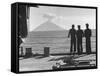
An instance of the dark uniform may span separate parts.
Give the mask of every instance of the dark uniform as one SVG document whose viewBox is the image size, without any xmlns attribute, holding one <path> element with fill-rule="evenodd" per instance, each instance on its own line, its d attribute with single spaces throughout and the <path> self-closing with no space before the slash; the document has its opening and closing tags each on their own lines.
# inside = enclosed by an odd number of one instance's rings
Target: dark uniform
<svg viewBox="0 0 100 76">
<path fill-rule="evenodd" d="M 82 54 L 83 50 L 82 43 L 83 32 L 84 31 L 80 29 L 78 30 L 77 31 L 77 48 L 78 54 Z"/>
<path fill-rule="evenodd" d="M 86 53 L 89 54 L 91 53 L 91 30 L 89 28 L 85 30 L 84 33 L 86 40 Z"/>
<path fill-rule="evenodd" d="M 76 30 L 73 28 L 69 30 L 68 38 L 70 35 L 71 37 L 71 42 L 70 51 L 71 53 L 76 51 Z M 73 52 L 73 48 L 74 46 L 74 50 Z"/>
</svg>

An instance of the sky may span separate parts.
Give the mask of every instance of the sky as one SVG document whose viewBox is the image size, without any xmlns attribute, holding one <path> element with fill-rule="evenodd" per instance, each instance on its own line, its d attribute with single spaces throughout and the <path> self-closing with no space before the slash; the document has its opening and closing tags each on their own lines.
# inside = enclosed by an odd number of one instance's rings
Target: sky
<svg viewBox="0 0 100 76">
<path fill-rule="evenodd" d="M 75 26 L 75 29 L 77 29 L 77 25 L 81 25 L 82 30 L 83 29 L 87 28 L 85 26 L 86 23 L 89 23 L 90 26 L 88 26 L 92 29 L 95 29 L 96 27 L 95 28 L 96 24 L 95 26 L 96 22 L 96 10 L 94 9 L 78 8 L 77 8 L 69 7 L 71 8 L 67 7 L 62 7 L 46 6 L 39 6 L 38 8 L 34 7 L 30 7 L 29 21 L 29 25 L 28 26 L 29 32 L 32 31 L 33 31 L 42 24 L 46 22 L 47 21 L 49 21 L 53 23 L 66 30 L 69 30 L 70 29 L 72 24 L 76 25 Z"/>
</svg>

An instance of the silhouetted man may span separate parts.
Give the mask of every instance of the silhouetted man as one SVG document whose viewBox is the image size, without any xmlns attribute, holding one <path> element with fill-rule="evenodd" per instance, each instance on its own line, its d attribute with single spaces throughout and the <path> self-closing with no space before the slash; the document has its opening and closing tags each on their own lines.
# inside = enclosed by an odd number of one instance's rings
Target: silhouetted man
<svg viewBox="0 0 100 76">
<path fill-rule="evenodd" d="M 82 31 L 80 25 L 78 25 L 77 36 L 77 47 L 78 55 L 82 54 L 83 50 L 82 43 L 83 31 L 83 29 Z"/>
<path fill-rule="evenodd" d="M 86 40 L 86 53 L 89 54 L 91 53 L 91 33 L 92 33 L 90 28 L 89 30 L 89 24 L 86 24 L 86 31 L 85 29 L 84 33 Z"/>
<path fill-rule="evenodd" d="M 69 30 L 68 37 L 70 36 L 71 37 L 71 41 L 70 52 L 74 54 L 76 51 L 76 30 L 74 29 L 74 25 L 72 25 L 72 29 Z M 73 50 L 73 48 L 74 48 L 74 49 Z"/>
</svg>

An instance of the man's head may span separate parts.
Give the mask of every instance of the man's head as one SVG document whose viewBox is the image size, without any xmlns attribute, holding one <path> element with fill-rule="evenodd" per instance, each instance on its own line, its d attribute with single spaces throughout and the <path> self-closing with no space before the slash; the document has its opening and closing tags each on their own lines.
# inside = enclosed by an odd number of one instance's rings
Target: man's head
<svg viewBox="0 0 100 76">
<path fill-rule="evenodd" d="M 74 29 L 75 25 L 74 27 L 74 23 L 72 26 L 72 29 Z"/>
<path fill-rule="evenodd" d="M 86 27 L 88 30 L 89 26 L 89 25 L 90 24 L 86 23 Z"/>
<path fill-rule="evenodd" d="M 81 27 L 80 26 L 79 24 L 78 27 L 79 31 Z"/>
</svg>

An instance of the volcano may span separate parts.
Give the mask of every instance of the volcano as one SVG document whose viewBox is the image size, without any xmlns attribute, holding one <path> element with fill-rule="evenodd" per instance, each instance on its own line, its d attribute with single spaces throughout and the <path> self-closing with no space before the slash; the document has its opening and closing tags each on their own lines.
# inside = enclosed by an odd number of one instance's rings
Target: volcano
<svg viewBox="0 0 100 76">
<path fill-rule="evenodd" d="M 49 21 L 47 21 L 43 23 L 35 29 L 33 30 L 36 31 L 59 31 L 66 30 L 64 29 L 52 22 L 48 20 Z"/>
</svg>

